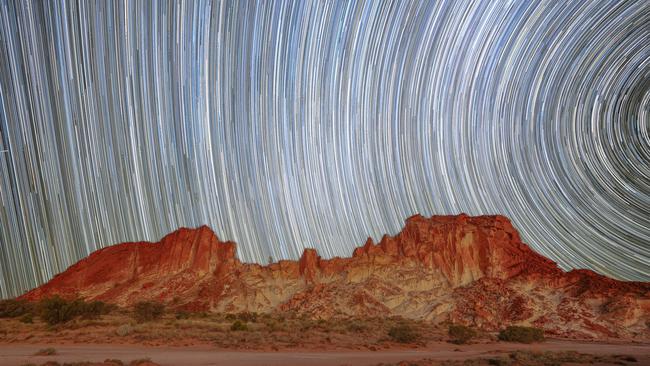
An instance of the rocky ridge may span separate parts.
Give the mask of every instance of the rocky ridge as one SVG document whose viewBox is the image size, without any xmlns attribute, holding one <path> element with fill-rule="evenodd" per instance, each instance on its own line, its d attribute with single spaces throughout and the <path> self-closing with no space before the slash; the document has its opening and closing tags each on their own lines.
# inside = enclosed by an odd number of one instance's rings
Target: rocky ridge
<svg viewBox="0 0 650 366">
<path fill-rule="evenodd" d="M 650 338 L 650 283 L 617 281 L 587 270 L 562 271 L 554 262 L 533 251 L 523 243 L 509 219 L 503 216 L 486 216 L 472 217 L 462 214 L 457 216 L 409 217 L 401 232 L 394 236 L 385 235 L 377 244 L 369 238 L 363 246 L 356 248 L 350 258 L 322 259 L 314 249 L 306 249 L 298 261 L 284 260 L 265 266 L 240 262 L 237 258 L 235 242 L 221 242 L 207 225 L 194 229 L 182 228 L 166 236 L 157 243 L 142 242 L 117 244 L 94 252 L 45 284 L 20 297 L 35 300 L 55 295 L 104 301 L 127 306 L 143 300 L 161 301 L 174 308 L 197 311 L 236 312 L 248 311 L 255 312 L 289 311 L 315 318 L 358 316 L 386 317 L 399 316 L 442 322 L 451 321 L 494 331 L 509 324 L 535 325 L 556 336 L 590 338 Z"/>
</svg>

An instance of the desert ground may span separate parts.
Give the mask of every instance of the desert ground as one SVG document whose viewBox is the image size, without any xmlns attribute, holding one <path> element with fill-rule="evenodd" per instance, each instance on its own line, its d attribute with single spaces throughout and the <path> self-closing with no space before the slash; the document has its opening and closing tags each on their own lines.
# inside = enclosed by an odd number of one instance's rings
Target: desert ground
<svg viewBox="0 0 650 366">
<path fill-rule="evenodd" d="M 150 365 L 324 365 L 391 365 L 395 364 L 414 365 L 577 365 L 584 364 L 607 365 L 650 365 L 650 342 L 644 341 L 548 339 L 530 344 L 498 341 L 498 334 L 473 330 L 470 338 L 458 342 L 448 333 L 449 325 L 401 318 L 363 318 L 311 319 L 289 314 L 261 314 L 249 313 L 231 314 L 167 312 L 150 319 L 141 319 L 132 310 L 114 309 L 110 312 L 87 319 L 79 316 L 67 321 L 51 324 L 44 320 L 45 316 L 26 316 L 0 319 L 0 365 L 50 365 L 63 364 L 90 365 L 82 362 L 97 362 L 103 365 L 115 365 L 101 362 L 108 359 L 119 360 L 127 365 L 134 360 L 151 359 Z"/>
<path fill-rule="evenodd" d="M 596 365 L 650 365 L 650 344 L 605 343 L 557 340 L 549 340 L 543 343 L 531 344 L 501 343 L 489 343 L 465 345 L 455 345 L 450 343 L 438 342 L 414 349 L 403 349 L 372 351 L 334 350 L 322 351 L 298 349 L 273 352 L 226 350 L 208 346 L 174 347 L 165 346 L 151 347 L 135 345 L 87 344 L 64 345 L 38 344 L 0 344 L 0 364 L 8 366 L 33 364 L 40 365 L 48 361 L 55 361 L 61 364 L 77 362 L 101 362 L 107 359 L 123 360 L 128 366 L 128 361 L 147 358 L 159 365 L 230 365 L 234 366 L 257 365 L 280 365 L 284 366 L 303 365 L 317 366 L 362 365 L 391 365 L 406 361 L 405 365 L 520 365 L 528 363 L 507 363 L 517 351 L 526 356 L 526 352 L 543 355 L 548 358 L 559 354 L 563 359 L 577 361 L 582 359 L 586 362 L 538 363 L 542 365 L 560 364 L 575 365 L 587 364 Z M 50 356 L 34 356 L 39 350 L 47 347 L 55 347 L 57 354 Z"/>
</svg>

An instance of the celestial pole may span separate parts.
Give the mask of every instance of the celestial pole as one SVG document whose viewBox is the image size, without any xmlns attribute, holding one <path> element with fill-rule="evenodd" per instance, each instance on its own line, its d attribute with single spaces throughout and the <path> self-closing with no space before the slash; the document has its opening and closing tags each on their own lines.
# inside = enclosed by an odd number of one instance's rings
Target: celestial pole
<svg viewBox="0 0 650 366">
<path fill-rule="evenodd" d="M 650 281 L 650 3 L 646 1 L 530 0 L 388 1 L 54 1 L 0 0 L 0 296 L 15 296 L 47 280 L 96 249 L 124 241 L 156 240 L 181 226 L 210 225 L 220 238 L 236 241 L 240 259 L 265 263 L 268 258 L 297 258 L 305 247 L 316 247 L 323 257 L 347 256 L 368 237 L 397 233 L 411 214 L 501 214 L 509 216 L 527 244 L 566 268 L 588 268 L 619 279 Z"/>
</svg>

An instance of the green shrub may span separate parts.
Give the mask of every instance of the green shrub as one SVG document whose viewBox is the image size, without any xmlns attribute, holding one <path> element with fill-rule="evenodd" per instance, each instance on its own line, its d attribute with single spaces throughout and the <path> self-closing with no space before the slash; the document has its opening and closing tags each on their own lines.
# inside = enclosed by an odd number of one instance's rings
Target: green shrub
<svg viewBox="0 0 650 366">
<path fill-rule="evenodd" d="M 144 322 L 156 320 L 160 319 L 164 313 L 164 305 L 160 303 L 152 301 L 142 301 L 135 304 L 134 309 L 134 318 L 139 322 Z"/>
<path fill-rule="evenodd" d="M 95 301 L 88 303 L 80 299 L 68 301 L 58 296 L 44 299 L 39 303 L 39 310 L 41 318 L 49 324 L 53 325 L 67 322 L 78 316 L 81 316 L 86 319 L 95 319 L 109 312 L 111 307 L 103 302 L 99 301 Z"/>
<path fill-rule="evenodd" d="M 239 320 L 237 320 L 232 324 L 230 329 L 233 331 L 247 331 L 248 329 L 248 328 L 247 324 Z"/>
<path fill-rule="evenodd" d="M 465 344 L 469 342 L 472 338 L 476 337 L 476 331 L 469 327 L 462 325 L 450 325 L 448 329 L 448 333 L 450 338 L 450 342 L 456 344 Z"/>
<path fill-rule="evenodd" d="M 41 300 L 39 304 L 40 316 L 44 321 L 51 325 L 67 322 L 71 320 L 78 315 L 79 306 L 77 302 L 69 302 L 57 296 Z"/>
<path fill-rule="evenodd" d="M 0 318 L 9 318 L 22 316 L 33 311 L 34 309 L 34 304 L 25 300 L 8 299 L 0 301 Z"/>
<path fill-rule="evenodd" d="M 413 328 L 408 325 L 404 324 L 400 324 L 390 328 L 388 332 L 388 336 L 394 341 L 400 343 L 412 343 L 420 337 Z"/>
<path fill-rule="evenodd" d="M 525 343 L 539 342 L 544 340 L 544 333 L 543 329 L 531 327 L 519 326 L 509 326 L 500 332 L 498 338 L 502 341 Z"/>
</svg>

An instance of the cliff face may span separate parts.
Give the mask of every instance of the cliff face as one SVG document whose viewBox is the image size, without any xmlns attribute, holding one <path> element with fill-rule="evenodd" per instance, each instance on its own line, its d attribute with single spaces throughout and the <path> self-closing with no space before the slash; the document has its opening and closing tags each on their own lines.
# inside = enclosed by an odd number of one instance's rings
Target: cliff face
<svg viewBox="0 0 650 366">
<path fill-rule="evenodd" d="M 400 316 L 441 321 L 453 321 L 492 330 L 511 324 L 528 324 L 545 328 L 548 332 L 564 336 L 595 337 L 650 337 L 650 283 L 621 282 L 584 270 L 564 272 L 553 262 L 533 251 L 523 243 L 508 219 L 502 216 L 471 217 L 463 214 L 456 216 L 410 217 L 402 231 L 393 237 L 385 236 L 375 245 L 370 238 L 362 247 L 355 249 L 351 258 L 322 259 L 314 249 L 306 249 L 299 261 L 282 261 L 265 266 L 241 263 L 236 257 L 235 243 L 220 241 L 206 225 L 196 229 L 180 229 L 166 236 L 158 243 L 124 243 L 105 248 L 93 253 L 44 285 L 25 294 L 22 298 L 36 300 L 57 294 L 71 298 L 78 297 L 101 300 L 127 306 L 142 300 L 162 301 L 173 307 L 195 310 L 227 312 L 252 311 L 256 312 L 291 311 L 318 318 L 338 316 Z"/>
</svg>

